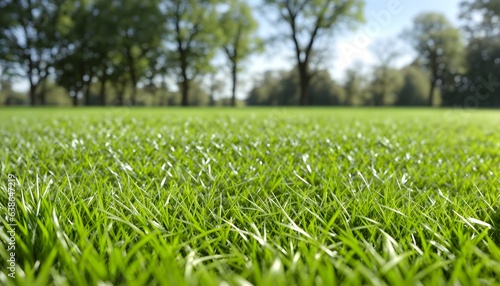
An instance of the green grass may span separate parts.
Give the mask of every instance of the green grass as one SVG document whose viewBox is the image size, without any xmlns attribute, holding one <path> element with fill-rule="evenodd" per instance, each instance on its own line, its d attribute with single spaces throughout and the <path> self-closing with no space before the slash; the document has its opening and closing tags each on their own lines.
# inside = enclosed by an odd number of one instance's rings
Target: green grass
<svg viewBox="0 0 500 286">
<path fill-rule="evenodd" d="M 493 111 L 477 111 L 366 109 L 188 109 L 78 109 L 2 109 L 0 113 L 1 225 L 0 259 L 4 265 L 9 257 L 6 215 L 8 174 L 16 175 L 16 279 L 10 279 L 5 266 L 0 273 L 0 285 L 11 285 L 388 285 L 500 285 L 500 113 Z"/>
</svg>

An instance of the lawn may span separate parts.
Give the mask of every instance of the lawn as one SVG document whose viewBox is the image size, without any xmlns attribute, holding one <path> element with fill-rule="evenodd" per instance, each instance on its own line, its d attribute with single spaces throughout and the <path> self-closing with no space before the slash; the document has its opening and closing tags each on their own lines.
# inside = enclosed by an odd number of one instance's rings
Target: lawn
<svg viewBox="0 0 500 286">
<path fill-rule="evenodd" d="M 0 258 L 3 262 L 0 278 L 1 285 L 354 285 L 500 285 L 500 111 L 485 111 L 386 109 L 338 109 L 0 109 L 1 229 Z M 9 191 L 16 200 L 14 222 L 8 220 Z M 15 256 L 15 268 L 9 268 L 12 252 Z"/>
</svg>

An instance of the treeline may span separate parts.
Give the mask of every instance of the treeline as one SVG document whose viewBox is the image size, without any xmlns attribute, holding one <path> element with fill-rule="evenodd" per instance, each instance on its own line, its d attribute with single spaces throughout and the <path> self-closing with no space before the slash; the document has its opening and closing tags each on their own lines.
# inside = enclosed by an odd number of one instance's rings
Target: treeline
<svg viewBox="0 0 500 286">
<path fill-rule="evenodd" d="M 370 79 L 354 69 L 348 69 L 346 84 L 340 84 L 331 79 L 327 71 L 318 71 L 309 89 L 310 99 L 310 105 L 317 106 L 330 105 L 353 106 L 428 106 L 427 98 L 430 87 L 428 79 L 429 75 L 416 66 L 412 65 L 401 69 L 390 69 L 387 76 L 389 80 L 385 83 L 380 69 L 375 72 L 376 76 Z M 300 104 L 299 87 L 296 70 L 285 72 L 267 72 L 262 80 L 256 83 L 255 87 L 251 90 L 246 101 L 247 105 L 256 106 L 291 106 Z"/>
<path fill-rule="evenodd" d="M 379 62 L 366 73 L 360 67 L 346 71 L 344 82 L 334 81 L 327 71 L 319 65 L 324 55 L 339 53 L 321 44 L 321 38 L 327 39 L 340 27 L 353 27 L 354 23 L 363 21 L 364 0 L 262 0 L 263 13 L 276 29 L 269 37 L 280 41 L 266 41 L 257 35 L 258 24 L 255 15 L 259 12 L 248 5 L 245 0 L 121 0 L 5 0 L 0 2 L 0 104 L 61 105 L 271 105 L 392 105 L 407 106 L 430 105 L 476 107 L 500 107 L 500 5 L 495 1 L 468 0 L 461 3 L 461 27 L 454 27 L 442 14 L 426 13 L 415 18 L 411 28 L 402 32 L 402 37 L 418 53 L 415 61 L 406 67 L 396 69 L 393 64 L 400 55 L 399 50 L 390 42 L 381 42 L 374 49 Z M 294 69 L 290 71 L 270 71 L 254 84 L 245 102 L 237 101 L 236 96 L 240 74 L 249 63 L 249 57 L 277 43 L 288 43 L 294 55 Z M 20 79 L 29 81 L 29 96 L 12 91 L 13 82 Z M 227 72 L 227 81 L 216 80 L 214 76 L 223 67 Z M 230 97 L 220 98 L 226 82 L 229 86 Z M 214 61 L 222 58 L 226 59 L 222 66 Z"/>
</svg>

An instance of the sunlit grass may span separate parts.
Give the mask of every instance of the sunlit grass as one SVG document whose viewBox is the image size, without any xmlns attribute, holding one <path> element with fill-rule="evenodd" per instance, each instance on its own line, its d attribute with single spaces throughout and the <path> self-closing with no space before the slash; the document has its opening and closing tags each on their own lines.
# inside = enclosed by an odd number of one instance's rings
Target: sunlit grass
<svg viewBox="0 0 500 286">
<path fill-rule="evenodd" d="M 0 111 L 1 225 L 0 260 L 8 260 L 6 215 L 8 174 L 16 175 L 17 217 L 16 279 L 10 279 L 4 266 L 0 275 L 0 284 L 5 285 L 147 285 L 491 285 L 500 283 L 500 113 L 491 111 L 479 111 L 335 109 L 248 109 L 244 110 L 204 109 L 114 109 L 102 110 L 19 109 Z"/>
</svg>

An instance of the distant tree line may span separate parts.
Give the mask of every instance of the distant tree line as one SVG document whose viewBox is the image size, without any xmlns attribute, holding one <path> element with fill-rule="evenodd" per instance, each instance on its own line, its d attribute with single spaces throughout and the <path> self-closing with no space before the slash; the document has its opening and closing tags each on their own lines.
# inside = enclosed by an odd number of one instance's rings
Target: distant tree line
<svg viewBox="0 0 500 286">
<path fill-rule="evenodd" d="M 324 65 L 324 56 L 337 52 L 321 44 L 322 40 L 331 38 L 339 27 L 354 28 L 363 18 L 363 0 L 262 0 L 266 15 L 276 28 L 273 41 L 259 38 L 256 11 L 243 0 L 38 0 L 2 0 L 0 6 L 0 105 L 181 105 L 364 105 L 492 107 L 500 107 L 500 5 L 495 1 L 470 0 L 461 2 L 461 27 L 454 27 L 442 14 L 426 13 L 415 18 L 412 27 L 402 33 L 402 37 L 417 53 L 415 61 L 403 68 L 394 68 L 394 62 L 401 55 L 392 41 L 378 42 L 374 50 L 379 63 L 366 72 L 360 67 L 348 69 L 342 82 L 334 81 Z M 245 101 L 237 100 L 236 95 L 241 72 L 248 66 L 250 56 L 276 44 L 286 45 L 294 55 L 294 69 L 287 71 L 268 71 L 254 84 Z M 13 82 L 21 78 L 30 83 L 28 96 L 13 90 Z M 227 70 L 230 96 L 221 98 L 226 82 L 213 76 L 222 68 Z M 224 63 L 215 63 L 216 57 L 225 59 Z"/>
</svg>

